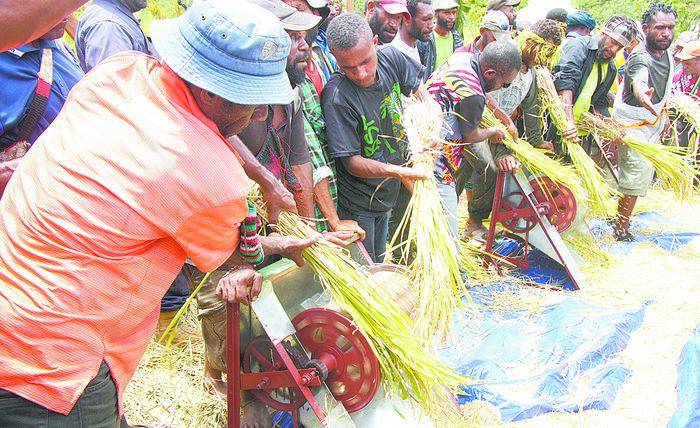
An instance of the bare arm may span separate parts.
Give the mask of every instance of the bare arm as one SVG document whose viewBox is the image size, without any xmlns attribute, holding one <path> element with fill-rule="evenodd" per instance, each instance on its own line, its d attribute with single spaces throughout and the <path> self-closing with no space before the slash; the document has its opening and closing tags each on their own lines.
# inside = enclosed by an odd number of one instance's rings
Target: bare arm
<svg viewBox="0 0 700 428">
<path fill-rule="evenodd" d="M 0 20 L 3 24 L 3 29 L 0 33 L 0 51 L 4 51 L 18 47 L 38 38 L 87 1 L 85 0 L 0 0 Z"/>
<path fill-rule="evenodd" d="M 512 119 L 498 106 L 496 102 L 490 94 L 486 94 L 486 106 L 493 112 L 496 117 L 507 129 L 510 134 L 516 139 L 519 137 L 517 129 Z"/>
<path fill-rule="evenodd" d="M 491 140 L 498 136 L 501 132 L 500 138 L 498 142 L 502 141 L 504 136 L 502 131 L 496 128 L 476 128 L 468 134 L 462 136 L 462 142 L 465 144 L 474 144 L 482 141 Z"/>
<path fill-rule="evenodd" d="M 340 158 L 348 172 L 353 175 L 360 178 L 395 178 L 400 180 L 408 190 L 412 191 L 415 181 L 421 179 L 428 179 L 425 175 L 413 169 L 390 164 L 386 164 L 372 159 L 364 158 L 359 155 L 342 158 Z"/>
<path fill-rule="evenodd" d="M 300 190 L 294 193 L 294 197 L 299 215 L 305 218 L 314 218 L 313 193 L 313 171 L 311 162 L 310 162 L 299 165 L 293 165 L 292 169 L 300 185 Z"/>
<path fill-rule="evenodd" d="M 232 147 L 243 161 L 243 169 L 247 176 L 253 181 L 259 185 L 264 198 L 267 204 L 268 215 L 271 222 L 275 222 L 280 211 L 284 210 L 297 213 L 296 203 L 293 196 L 272 173 L 261 165 L 250 151 L 238 137 L 234 136 L 227 140 Z"/>
</svg>

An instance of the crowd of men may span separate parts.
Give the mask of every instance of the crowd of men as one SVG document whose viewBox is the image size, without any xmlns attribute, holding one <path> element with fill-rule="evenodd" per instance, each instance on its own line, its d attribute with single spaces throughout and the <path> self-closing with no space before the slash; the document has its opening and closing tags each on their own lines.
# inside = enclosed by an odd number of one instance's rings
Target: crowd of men
<svg viewBox="0 0 700 428">
<path fill-rule="evenodd" d="M 0 189 L 0 426 L 113 426 L 122 422 L 121 396 L 160 319 L 167 321 L 206 272 L 217 272 L 197 297 L 206 346 L 205 375 L 215 391 L 223 392 L 225 365 L 225 301 L 250 302 L 260 290 L 262 280 L 256 269 L 276 254 L 302 264 L 301 251 L 322 238 L 343 245 L 359 239 L 374 262 L 381 261 L 417 180 L 436 180 L 452 235 L 484 240 L 499 171 L 514 173 L 522 164 L 502 142 L 507 132 L 545 150 L 557 151 L 562 137 L 582 140 L 593 157 L 598 147 L 576 129 L 576 121 L 587 111 L 615 120 L 627 134 L 658 143 L 669 123 L 663 108 L 673 90 L 700 96 L 700 44 L 691 36 L 672 49 L 677 14 L 671 6 L 654 2 L 639 20 L 616 14 L 600 28 L 588 12 L 553 9 L 541 20 L 516 32 L 518 0 L 489 0 L 476 37 L 466 41 L 456 27 L 458 4 L 453 0 L 368 0 L 363 14 L 345 13 L 325 0 L 197 0 L 178 18 L 153 22 L 147 38 L 135 14 L 146 7 L 146 0 L 94 0 L 81 12 L 74 35 L 75 52 L 61 42 L 69 13 L 84 2 L 60 0 L 44 7 L 34 0 L 0 10 L 0 17 L 14 20 L 0 41 Z M 406 96 L 439 104 L 448 125 L 433 178 L 411 169 L 401 113 Z M 620 145 L 620 198 L 614 235 L 621 240 L 633 239 L 627 227 L 637 198 L 645 195 L 653 178 L 653 167 L 637 153 Z M 255 209 L 245 199 L 253 182 L 260 188 L 272 225 L 281 211 L 294 211 L 315 226 L 319 234 L 306 239 L 259 234 Z M 545 129 L 533 68 L 550 67 L 570 123 L 564 130 Z M 468 200 L 469 224 L 460 232 L 457 220 L 458 201 L 463 194 Z M 493 112 L 504 127 L 480 127 L 486 108 Z"/>
</svg>

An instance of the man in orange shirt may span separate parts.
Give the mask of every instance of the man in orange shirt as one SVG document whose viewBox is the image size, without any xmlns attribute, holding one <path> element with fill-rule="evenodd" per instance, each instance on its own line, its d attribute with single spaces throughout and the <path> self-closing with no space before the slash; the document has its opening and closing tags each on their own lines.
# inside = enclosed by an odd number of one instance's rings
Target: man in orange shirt
<svg viewBox="0 0 700 428">
<path fill-rule="evenodd" d="M 293 94 L 284 70 L 291 42 L 274 15 L 255 5 L 224 0 L 197 1 L 181 18 L 152 23 L 152 37 L 163 62 L 136 52 L 120 53 L 103 62 L 73 88 L 59 116 L 38 140 L 13 175 L 0 202 L 0 426 L 72 426 L 113 427 L 121 421 L 121 395 L 134 372 L 154 330 L 161 298 L 187 258 L 203 272 L 227 266 L 234 269 L 217 285 L 217 294 L 227 301 L 247 301 L 258 294 L 263 280 L 251 265 L 244 264 L 237 250 L 240 224 L 248 212 L 246 198 L 250 183 L 238 154 L 226 138 L 241 146 L 234 136 L 252 120 L 264 120 L 268 104 L 289 104 Z M 266 254 L 279 254 L 301 263 L 301 250 L 316 241 L 273 236 L 260 238 Z"/>
</svg>

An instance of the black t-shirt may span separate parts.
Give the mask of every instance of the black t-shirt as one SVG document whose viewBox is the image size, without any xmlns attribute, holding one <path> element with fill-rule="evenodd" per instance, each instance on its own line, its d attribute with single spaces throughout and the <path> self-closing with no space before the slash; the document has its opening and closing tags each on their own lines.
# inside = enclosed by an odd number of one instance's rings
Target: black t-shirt
<svg viewBox="0 0 700 428">
<path fill-rule="evenodd" d="M 485 98 L 482 96 L 470 96 L 459 101 L 455 109 L 460 119 L 458 122 L 459 130 L 462 137 L 470 133 L 479 127 L 485 107 Z"/>
<path fill-rule="evenodd" d="M 377 47 L 377 69 L 378 81 L 369 88 L 360 88 L 343 74 L 335 73 L 327 83 L 322 94 L 322 105 L 326 122 L 329 156 L 337 160 L 336 164 L 339 205 L 348 210 L 373 213 L 389 211 L 395 203 L 401 183 L 395 179 L 364 179 L 353 176 L 345 169 L 342 158 L 358 155 L 385 163 L 400 165 L 407 161 L 407 144 L 404 130 L 400 122 L 401 108 L 401 94 L 408 96 L 419 87 L 422 66 L 391 46 Z"/>
</svg>

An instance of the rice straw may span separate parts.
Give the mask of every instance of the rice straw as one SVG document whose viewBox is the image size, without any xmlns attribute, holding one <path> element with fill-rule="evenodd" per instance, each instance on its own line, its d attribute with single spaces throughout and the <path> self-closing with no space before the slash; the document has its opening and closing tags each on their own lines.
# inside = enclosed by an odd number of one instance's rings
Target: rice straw
<svg viewBox="0 0 700 428">
<path fill-rule="evenodd" d="M 398 249 L 400 262 L 408 265 L 408 276 L 418 298 L 418 308 L 415 312 L 414 319 L 419 336 L 428 341 L 436 337 L 440 341 L 449 336 L 453 323 L 453 312 L 464 307 L 462 295 L 471 301 L 460 272 L 459 255 L 456 238 L 451 236 L 444 209 L 444 205 L 433 176 L 435 170 L 434 151 L 429 147 L 435 142 L 440 141 L 443 127 L 442 113 L 435 102 L 413 100 L 404 104 L 402 122 L 407 135 L 413 168 L 425 174 L 430 179 L 417 181 L 414 186 L 411 198 L 403 217 L 389 246 L 391 253 Z M 402 236 L 406 236 L 406 240 L 400 243 Z"/>
<path fill-rule="evenodd" d="M 685 150 L 658 144 L 646 142 L 625 136 L 622 140 L 623 144 L 634 150 L 650 162 L 655 169 L 658 177 L 665 187 L 673 192 L 682 200 L 688 200 L 692 194 L 693 186 L 693 178 L 696 173 L 695 168 L 684 159 Z M 618 137 L 619 130 L 614 123 L 606 121 L 599 116 L 586 112 L 583 117 L 578 121 L 577 126 L 579 130 L 593 134 L 603 139 L 612 140 Z"/>
<path fill-rule="evenodd" d="M 367 272 L 351 258 L 348 252 L 324 239 L 303 251 L 303 256 L 324 287 L 343 310 L 347 312 L 366 336 L 380 363 L 382 377 L 386 390 L 403 398 L 412 397 L 434 421 L 460 425 L 464 417 L 453 402 L 451 392 L 457 392 L 460 387 L 469 383 L 469 379 L 458 374 L 438 360 L 430 345 L 415 335 L 413 322 L 383 288 L 374 286 Z M 305 238 L 318 233 L 296 214 L 281 212 L 275 229 L 283 235 Z"/>
<path fill-rule="evenodd" d="M 487 108 L 484 111 L 480 125 L 483 128 L 499 128 L 505 135 L 503 142 L 515 155 L 526 169 L 536 177 L 541 176 L 546 176 L 556 183 L 568 187 L 574 194 L 579 195 L 583 192 L 575 171 L 572 167 L 563 164 L 547 155 L 547 151 L 533 147 L 533 146 L 525 141 L 519 139 L 517 140 L 512 137 L 500 120 L 498 120 L 492 111 Z"/>
<path fill-rule="evenodd" d="M 607 216 L 610 206 L 609 202 L 617 193 L 607 184 L 601 168 L 596 164 L 579 144 L 567 138 L 562 138 L 563 146 L 579 176 L 588 195 L 588 203 L 591 213 L 595 215 Z M 537 66 L 534 70 L 537 80 L 538 98 L 543 109 L 548 111 L 554 125 L 562 134 L 569 126 L 569 121 L 562 102 L 556 91 L 550 70 Z"/>
</svg>

